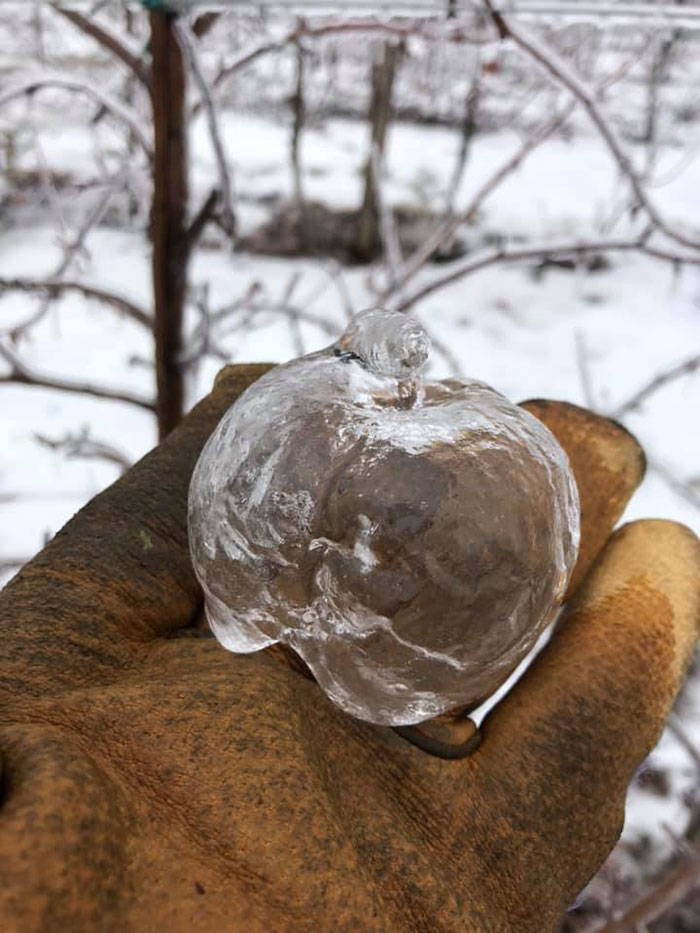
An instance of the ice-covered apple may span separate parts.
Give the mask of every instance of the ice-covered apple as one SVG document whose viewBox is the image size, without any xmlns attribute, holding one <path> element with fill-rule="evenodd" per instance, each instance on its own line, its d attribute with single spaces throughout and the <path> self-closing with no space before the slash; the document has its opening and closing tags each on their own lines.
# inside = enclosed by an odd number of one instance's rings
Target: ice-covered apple
<svg viewBox="0 0 700 933">
<path fill-rule="evenodd" d="M 205 592 L 207 618 L 220 644 L 234 652 L 251 652 L 282 641 L 302 657 L 327 695 L 348 713 L 376 724 L 414 724 L 456 707 L 475 704 L 495 690 L 529 650 L 560 604 L 577 553 L 579 526 L 578 492 L 565 454 L 545 425 L 485 384 L 475 381 L 422 381 L 429 348 L 428 336 L 416 321 L 399 312 L 371 311 L 358 316 L 336 345 L 275 368 L 258 380 L 232 405 L 205 446 L 193 474 L 189 503 L 190 544 L 195 570 Z"/>
</svg>

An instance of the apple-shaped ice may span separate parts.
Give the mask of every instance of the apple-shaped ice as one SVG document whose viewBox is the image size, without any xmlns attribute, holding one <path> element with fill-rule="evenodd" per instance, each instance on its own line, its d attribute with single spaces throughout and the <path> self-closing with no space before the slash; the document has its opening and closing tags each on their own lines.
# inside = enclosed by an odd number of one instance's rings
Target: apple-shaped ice
<svg viewBox="0 0 700 933">
<path fill-rule="evenodd" d="M 414 319 L 397 312 L 371 311 L 360 314 L 336 345 L 272 369 L 244 392 L 226 413 L 204 448 L 192 477 L 189 500 L 189 535 L 194 567 L 205 594 L 207 619 L 220 644 L 233 652 L 248 653 L 282 641 L 301 656 L 326 694 L 346 712 L 375 724 L 394 725 L 417 723 L 454 708 L 475 705 L 495 690 L 525 655 L 558 609 L 577 555 L 579 528 L 579 495 L 565 454 L 547 427 L 484 383 L 421 380 L 430 347 L 426 333 Z"/>
</svg>

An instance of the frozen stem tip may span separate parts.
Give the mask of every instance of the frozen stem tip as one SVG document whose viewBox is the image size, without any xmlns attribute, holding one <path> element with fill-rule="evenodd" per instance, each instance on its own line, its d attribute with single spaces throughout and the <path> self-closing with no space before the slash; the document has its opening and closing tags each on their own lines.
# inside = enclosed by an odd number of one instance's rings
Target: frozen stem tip
<svg viewBox="0 0 700 933">
<path fill-rule="evenodd" d="M 340 339 L 338 346 L 343 352 L 351 353 L 360 359 L 370 370 L 378 375 L 402 380 L 417 378 L 425 367 L 430 351 L 430 340 L 426 332 L 419 322 L 402 312 L 379 310 L 370 310 L 358 314 Z"/>
</svg>

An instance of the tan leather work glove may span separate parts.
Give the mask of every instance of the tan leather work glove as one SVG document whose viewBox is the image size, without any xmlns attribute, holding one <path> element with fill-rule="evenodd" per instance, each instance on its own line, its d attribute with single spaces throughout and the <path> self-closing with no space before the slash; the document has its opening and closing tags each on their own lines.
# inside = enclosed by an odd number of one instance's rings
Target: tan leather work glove
<svg viewBox="0 0 700 933">
<path fill-rule="evenodd" d="M 635 522 L 608 536 L 644 471 L 643 453 L 628 432 L 599 416 L 563 402 L 528 402 L 527 407 L 550 427 L 568 452 L 579 486 L 583 512 L 582 548 L 565 617 L 550 645 L 486 722 L 482 747 L 470 758 L 447 762 L 424 752 L 393 731 L 351 719 L 330 703 L 318 688 L 272 650 L 242 657 L 228 653 L 195 625 L 202 602 L 186 548 L 186 499 L 189 476 L 203 443 L 231 402 L 266 366 L 226 368 L 212 392 L 165 442 L 82 510 L 3 591 L 0 654 L 0 753 L 3 759 L 0 810 L 0 928 L 4 931 L 336 931 L 547 931 L 602 862 L 620 834 L 627 784 L 659 735 L 695 642 L 699 607 L 700 543 L 687 528 L 667 521 Z"/>
</svg>

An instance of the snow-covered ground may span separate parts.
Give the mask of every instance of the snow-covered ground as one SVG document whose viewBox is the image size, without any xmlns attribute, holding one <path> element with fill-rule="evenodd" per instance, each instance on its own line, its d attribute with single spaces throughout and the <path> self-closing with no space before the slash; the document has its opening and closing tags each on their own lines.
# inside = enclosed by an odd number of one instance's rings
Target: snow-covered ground
<svg viewBox="0 0 700 933">
<path fill-rule="evenodd" d="M 552 268 L 535 277 L 532 265 L 492 266 L 428 297 L 414 312 L 450 350 L 464 374 L 485 380 L 513 399 L 544 396 L 586 403 L 577 351 L 585 354 L 595 407 L 610 413 L 658 373 L 700 352 L 700 266 L 675 268 L 643 255 L 612 254 L 609 267 L 593 273 Z M 131 406 L 32 387 L 0 384 L 0 562 L 28 558 L 85 502 L 117 477 L 119 469 L 103 461 L 71 460 L 36 443 L 35 434 L 57 437 L 87 427 L 94 438 L 110 443 L 134 461 L 156 443 L 152 416 Z M 463 234 L 478 246 L 488 234 L 526 241 L 594 236 L 625 202 L 628 193 L 606 151 L 592 133 L 582 130 L 570 141 L 555 138 L 543 144 L 487 201 L 477 223 Z M 152 353 L 150 334 L 112 310 L 71 294 L 58 299 L 44 320 L 16 344 L 16 353 L 37 371 L 152 394 L 154 374 L 144 362 Z M 647 448 L 652 466 L 624 518 L 670 517 L 700 531 L 700 511 L 673 488 L 672 477 L 700 495 L 700 376 L 696 372 L 666 385 L 624 421 Z M 193 285 L 207 284 L 212 306 L 240 296 L 257 280 L 272 297 L 280 297 L 294 274 L 300 275 L 294 301 L 340 331 L 346 318 L 330 260 L 268 258 L 203 247 L 195 256 L 190 277 Z M 243 232 L 251 230 L 267 216 L 261 199 L 290 195 L 289 126 L 257 116 L 225 112 L 221 125 L 233 164 Z M 387 159 L 387 198 L 394 205 L 438 205 L 450 176 L 459 141 L 454 130 L 403 123 L 392 128 Z M 361 122 L 332 118 L 303 134 L 302 156 L 306 197 L 334 207 L 351 208 L 359 204 L 367 129 Z M 150 306 L 148 242 L 140 231 L 101 226 L 91 233 L 76 266 L 81 278 Z M 667 216 L 690 229 L 700 227 L 700 158 L 677 171 L 697 144 L 700 128 L 688 123 L 681 144 L 667 145 L 660 153 L 654 199 Z M 50 275 L 61 254 L 55 223 L 29 221 L 19 209 L 0 234 L 0 276 Z M 42 151 L 54 170 L 94 174 L 92 135 L 58 109 L 44 115 L 39 131 Z M 296 354 L 293 336 L 286 317 L 265 311 L 224 341 L 231 360 L 284 360 Z M 625 833 L 631 839 L 641 831 L 653 832 L 667 849 L 672 843 L 662 829 L 665 823 L 682 832 L 684 812 L 677 793 L 662 799 L 636 788 Z M 457 201 L 461 204 L 520 141 L 513 131 L 476 137 Z M 217 171 L 204 123 L 192 126 L 193 202 L 209 189 Z M 690 789 L 694 780 L 692 762 L 668 735 L 653 754 L 654 763 L 671 769 L 674 790 Z M 13 292 L 0 296 L 0 330 L 24 320 L 37 306 L 37 298 Z M 351 267 L 340 271 L 356 311 L 373 303 L 366 268 Z M 191 381 L 191 403 L 208 391 L 218 365 L 206 360 Z M 686 731 L 700 735 L 700 686 L 689 697 L 685 714 Z M 305 349 L 312 352 L 330 341 L 323 329 L 301 321 Z M 87 191 L 74 203 L 60 203 L 68 225 L 99 196 Z M 442 376 L 451 371 L 446 358 L 435 352 L 432 373 Z M 417 284 L 450 269 L 444 264 L 423 270 Z M 616 225 L 615 234 L 625 233 L 627 220 Z M 29 165 L 36 149 L 27 147 Z M 108 141 L 110 128 L 98 129 Z"/>
</svg>

